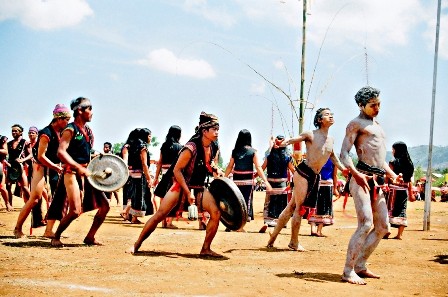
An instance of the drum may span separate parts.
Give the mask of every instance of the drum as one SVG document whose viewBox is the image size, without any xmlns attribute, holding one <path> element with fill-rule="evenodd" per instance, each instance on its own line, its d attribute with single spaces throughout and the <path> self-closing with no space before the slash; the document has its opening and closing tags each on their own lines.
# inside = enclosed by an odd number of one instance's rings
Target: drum
<svg viewBox="0 0 448 297">
<path fill-rule="evenodd" d="M 18 181 L 21 178 L 23 170 L 23 165 L 20 163 L 16 161 L 12 161 L 14 162 L 11 162 L 11 166 L 7 168 L 7 174 L 9 181 L 14 182 Z"/>
<path fill-rule="evenodd" d="M 129 171 L 127 165 L 121 157 L 111 154 L 101 154 L 91 160 L 87 167 L 87 169 L 92 173 L 87 178 L 92 187 L 104 192 L 113 192 L 123 187 L 128 179 L 129 175 Z"/>
<path fill-rule="evenodd" d="M 243 228 L 248 218 L 247 207 L 242 193 L 232 180 L 226 177 L 222 177 L 212 180 L 208 189 L 216 201 L 221 213 L 221 221 L 225 226 L 231 230 L 237 230 Z"/>
</svg>

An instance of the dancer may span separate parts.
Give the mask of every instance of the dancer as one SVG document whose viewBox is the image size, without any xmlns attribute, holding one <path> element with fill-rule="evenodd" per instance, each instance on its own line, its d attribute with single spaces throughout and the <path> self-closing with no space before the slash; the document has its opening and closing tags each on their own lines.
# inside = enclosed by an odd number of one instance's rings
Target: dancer
<svg viewBox="0 0 448 297">
<path fill-rule="evenodd" d="M 4 201 L 5 205 L 7 211 L 12 211 L 13 209 L 12 205 L 11 205 L 9 200 L 8 193 L 4 187 L 3 187 L 6 168 L 8 166 L 8 162 L 6 161 L 8 153 L 7 145 L 7 141 L 8 139 L 6 136 L 0 135 L 0 193 Z"/>
<path fill-rule="evenodd" d="M 181 128 L 176 125 L 172 125 L 169 129 L 164 142 L 161 147 L 159 159 L 157 163 L 157 166 L 153 184 L 154 188 L 158 185 L 160 177 L 167 172 L 169 168 L 177 159 L 179 153 L 183 146 L 179 143 L 181 136 Z M 162 221 L 162 228 L 178 228 L 172 222 L 173 218 L 176 217 L 176 213 L 177 209 L 175 207 L 172 212 L 168 214 L 167 218 Z M 164 199 L 161 196 L 160 199 Z M 156 192 L 153 194 L 157 195 Z"/>
<path fill-rule="evenodd" d="M 397 174 L 401 174 L 403 179 L 403 183 L 398 185 L 390 184 L 389 187 L 389 191 L 387 199 L 388 200 L 389 222 L 391 227 L 398 228 L 398 234 L 393 238 L 401 240 L 404 229 L 407 225 L 406 208 L 407 210 L 407 201 L 414 201 L 416 200 L 412 190 L 412 179 L 414 171 L 413 163 L 408 152 L 407 145 L 403 142 L 395 142 L 392 146 L 392 155 L 394 156 L 394 160 L 389 163 L 390 168 Z M 389 237 L 390 233 L 389 232 L 385 234 L 385 238 Z"/>
<path fill-rule="evenodd" d="M 333 214 L 333 195 L 337 195 L 337 167 L 335 167 L 330 158 L 321 169 L 320 176 L 319 189 L 317 195 L 316 210 L 315 214 L 311 215 L 308 220 L 308 222 L 311 226 L 311 236 L 325 237 L 322 232 L 323 227 L 333 225 L 334 221 Z"/>
<path fill-rule="evenodd" d="M 295 170 L 294 166 L 292 163 L 292 158 L 285 147 L 281 147 L 279 146 L 284 139 L 284 135 L 278 135 L 275 139 L 271 138 L 268 152 L 266 157 L 262 166 L 262 170 L 267 169 L 267 178 L 273 189 L 271 190 L 266 190 L 266 193 L 263 213 L 264 219 L 264 224 L 259 231 L 259 233 L 264 233 L 269 226 L 274 228 L 281 213 L 288 203 L 288 197 L 291 193 L 291 187 L 287 185 L 289 178 Z"/>
<path fill-rule="evenodd" d="M 59 134 L 67 125 L 71 117 L 70 111 L 63 104 L 57 104 L 53 113 L 53 119 L 49 125 L 43 129 L 39 131 L 37 143 L 34 147 L 33 151 L 34 157 L 30 199 L 26 203 L 19 214 L 14 231 L 15 238 L 23 237 L 22 227 L 31 210 L 41 201 L 45 185 L 45 177 L 48 173 L 48 169 L 51 169 L 59 173 L 62 173 L 62 168 L 57 153 L 59 142 Z"/>
<path fill-rule="evenodd" d="M 71 101 L 70 107 L 74 112 L 74 121 L 68 125 L 62 132 L 60 143 L 58 149 L 58 155 L 64 164 L 63 183 L 66 189 L 69 206 L 69 212 L 64 216 L 59 225 L 50 244 L 55 247 L 62 247 L 63 245 L 60 239 L 61 235 L 71 223 L 74 220 L 82 213 L 90 211 L 94 209 L 98 209 L 90 229 L 83 242 L 88 245 L 102 245 L 96 240 L 95 235 L 97 231 L 103 223 L 110 208 L 106 197 L 103 192 L 97 190 L 92 187 L 85 177 L 91 174 L 86 168 L 90 160 L 90 153 L 93 146 L 93 134 L 87 123 L 91 121 L 92 117 L 92 105 L 90 100 L 84 97 L 80 97 Z"/>
<path fill-rule="evenodd" d="M 189 203 L 194 203 L 195 197 L 190 191 L 189 184 L 192 180 L 205 182 L 206 176 L 219 170 L 213 162 L 217 149 L 216 140 L 218 139 L 219 123 L 216 116 L 202 112 L 200 116 L 200 121 L 195 134 L 184 147 L 181 151 L 177 161 L 164 176 L 158 186 L 166 189 L 166 193 L 157 212 L 147 221 L 142 231 L 134 245 L 127 251 L 133 254 L 138 252 L 144 240 L 148 238 L 160 223 L 176 205 L 184 193 L 189 194 Z M 221 257 L 223 256 L 211 250 L 211 244 L 215 236 L 218 229 L 220 217 L 220 212 L 215 200 L 210 192 L 206 189 L 203 190 L 202 206 L 210 215 L 210 219 L 207 225 L 205 238 L 200 252 L 200 256 Z"/>
<path fill-rule="evenodd" d="M 6 188 L 8 193 L 9 203 L 12 207 L 13 194 L 12 189 L 12 184 L 16 183 L 15 193 L 20 196 L 22 194 L 25 201 L 27 201 L 30 195 L 29 186 L 25 170 L 23 170 L 23 161 L 27 142 L 22 136 L 23 132 L 23 128 L 20 124 L 15 124 L 11 127 L 12 135 L 13 139 L 7 143 L 8 155 L 8 161 L 9 167 L 7 168 L 6 183 Z"/>
<path fill-rule="evenodd" d="M 280 215 L 276 225 L 270 236 L 267 247 L 272 247 L 278 235 L 293 214 L 291 226 L 291 239 L 288 246 L 291 250 L 302 251 L 306 250 L 299 242 L 298 238 L 302 216 L 307 212 L 311 216 L 315 211 L 316 200 L 320 177 L 319 173 L 329 157 L 340 170 L 346 170 L 334 153 L 333 149 L 334 139 L 328 133 L 330 128 L 334 123 L 333 115 L 329 108 L 321 108 L 316 111 L 314 119 L 314 126 L 318 129 L 304 132 L 297 137 L 283 141 L 279 146 L 287 146 L 287 145 L 304 141 L 306 145 L 306 158 L 297 166 L 293 177 L 294 185 L 294 190 L 293 197 Z"/>
<path fill-rule="evenodd" d="M 386 153 L 385 138 L 385 133 L 376 118 L 379 113 L 381 101 L 379 97 L 380 90 L 367 86 L 360 89 L 355 96 L 355 100 L 360 110 L 359 115 L 348 123 L 341 150 L 341 159 L 344 165 L 350 170 L 351 176 L 349 187 L 354 200 L 357 215 L 358 227 L 349 242 L 345 266 L 341 280 L 354 284 L 366 285 L 366 283 L 362 277 L 371 278 L 380 278 L 380 276 L 369 270 L 366 265 L 367 260 L 388 230 L 388 215 L 386 203 L 381 187 L 384 183 L 386 175 L 396 183 L 398 177 L 390 168 L 385 160 Z M 354 144 L 358 158 L 356 168 L 349 154 Z"/>
<path fill-rule="evenodd" d="M 254 167 L 259 177 L 264 181 L 267 191 L 272 191 L 272 187 L 264 174 L 257 157 L 256 150 L 252 146 L 252 139 L 251 134 L 248 130 L 244 129 L 239 132 L 228 166 L 225 171 L 225 176 L 228 177 L 233 170 L 233 180 L 242 193 L 247 206 L 248 214 L 247 222 L 254 220 L 253 199 L 254 177 L 253 167 Z M 242 228 L 236 231 L 244 232 L 246 231 Z M 226 231 L 230 231 L 228 228 Z"/>
<path fill-rule="evenodd" d="M 146 128 L 137 128 L 137 132 L 132 134 L 135 137 L 131 137 L 128 141 L 128 155 L 127 162 L 130 173 L 130 177 L 126 185 L 126 191 L 122 194 L 126 196 L 127 200 L 131 200 L 129 211 L 129 215 L 131 216 L 131 223 L 136 224 L 143 224 L 138 218 L 153 214 L 154 211 L 151 199 L 151 192 L 152 178 L 149 171 L 149 156 L 147 147 L 151 140 L 151 131 Z"/>
</svg>

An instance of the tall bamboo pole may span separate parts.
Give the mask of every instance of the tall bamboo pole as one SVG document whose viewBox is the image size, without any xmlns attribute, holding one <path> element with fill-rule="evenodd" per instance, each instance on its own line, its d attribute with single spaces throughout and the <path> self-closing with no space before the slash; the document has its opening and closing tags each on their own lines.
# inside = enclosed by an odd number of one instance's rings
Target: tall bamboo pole
<svg viewBox="0 0 448 297">
<path fill-rule="evenodd" d="M 430 231 L 430 210 L 431 206 L 432 170 L 432 161 L 433 139 L 434 120 L 435 102 L 436 93 L 437 73 L 438 56 L 439 36 L 440 24 L 441 4 L 441 0 L 438 0 L 437 18 L 436 31 L 435 50 L 434 59 L 433 82 L 432 95 L 431 118 L 430 129 L 429 150 L 428 155 L 428 165 L 426 175 L 425 200 L 424 214 L 423 223 L 423 231 Z"/>
<path fill-rule="evenodd" d="M 307 0 L 303 0 L 302 18 L 303 22 L 302 29 L 302 44 L 301 67 L 301 80 L 300 89 L 299 116 L 299 133 L 300 135 L 303 131 L 304 117 L 304 101 L 305 103 L 303 96 L 304 92 L 305 72 L 305 60 L 306 38 L 306 28 L 307 6 Z"/>
</svg>

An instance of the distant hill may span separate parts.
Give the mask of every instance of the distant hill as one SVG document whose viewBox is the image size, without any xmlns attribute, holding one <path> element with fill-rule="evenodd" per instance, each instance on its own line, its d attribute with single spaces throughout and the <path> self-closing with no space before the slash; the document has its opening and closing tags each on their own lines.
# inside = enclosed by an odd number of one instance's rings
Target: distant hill
<svg viewBox="0 0 448 297">
<path fill-rule="evenodd" d="M 429 145 L 422 145 L 415 147 L 409 147 L 408 150 L 411 158 L 414 164 L 415 169 L 419 166 L 424 170 L 426 170 L 428 162 Z M 432 169 L 443 169 L 448 168 L 448 147 L 438 146 L 433 146 L 432 157 Z M 393 159 L 392 152 L 388 151 L 386 155 L 386 160 L 389 161 Z"/>
</svg>

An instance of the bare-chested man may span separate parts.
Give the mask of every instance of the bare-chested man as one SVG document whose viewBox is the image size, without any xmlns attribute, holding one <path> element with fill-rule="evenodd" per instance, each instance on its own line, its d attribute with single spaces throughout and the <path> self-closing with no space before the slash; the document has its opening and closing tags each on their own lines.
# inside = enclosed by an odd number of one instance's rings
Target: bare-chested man
<svg viewBox="0 0 448 297">
<path fill-rule="evenodd" d="M 316 111 L 314 120 L 314 124 L 317 129 L 301 133 L 298 137 L 283 141 L 279 146 L 284 146 L 305 141 L 306 147 L 306 159 L 301 162 L 296 168 L 293 178 L 294 184 L 294 192 L 293 197 L 278 218 L 277 224 L 270 236 L 267 246 L 272 247 L 278 235 L 293 213 L 291 229 L 291 239 L 288 247 L 293 250 L 306 251 L 298 242 L 299 229 L 300 231 L 301 217 L 307 212 L 309 216 L 315 211 L 317 194 L 320 177 L 319 173 L 329 157 L 340 170 L 345 170 L 338 158 L 334 153 L 333 149 L 334 139 L 328 135 L 329 129 L 334 123 L 333 115 L 329 108 L 321 108 Z"/>
<path fill-rule="evenodd" d="M 352 177 L 349 184 L 350 192 L 354 199 L 358 221 L 358 227 L 349 242 L 346 261 L 343 273 L 342 280 L 350 283 L 363 285 L 367 283 L 361 278 L 379 278 L 380 276 L 370 271 L 366 266 L 367 260 L 388 230 L 388 213 L 384 195 L 380 188 L 384 181 L 386 175 L 394 180 L 398 178 L 385 161 L 386 152 L 385 133 L 375 118 L 379 114 L 380 106 L 379 90 L 368 86 L 360 89 L 355 96 L 355 100 L 360 109 L 360 114 L 349 123 L 346 129 L 346 135 L 343 142 L 341 152 L 341 161 L 350 171 Z M 358 163 L 355 167 L 349 153 L 354 144 L 358 158 Z"/>
</svg>

